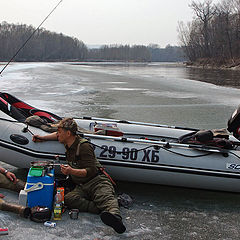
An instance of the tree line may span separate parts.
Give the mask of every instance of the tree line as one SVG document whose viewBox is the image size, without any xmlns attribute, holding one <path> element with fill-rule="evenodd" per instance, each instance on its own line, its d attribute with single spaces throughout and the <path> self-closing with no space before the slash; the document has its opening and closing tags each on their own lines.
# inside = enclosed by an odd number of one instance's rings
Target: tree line
<svg viewBox="0 0 240 240">
<path fill-rule="evenodd" d="M 85 59 L 87 55 L 87 48 L 85 44 L 77 39 L 66 36 L 62 34 L 58 34 L 53 32 L 48 31 L 42 28 L 36 31 L 36 32 L 31 39 L 19 53 L 14 60 L 19 61 L 46 61 L 69 60 L 76 59 L 81 60 Z M 5 61 L 9 60 L 18 50 L 29 37 L 35 30 L 32 26 L 28 26 L 23 24 L 9 24 L 6 22 L 0 23 L 0 60 Z"/>
<path fill-rule="evenodd" d="M 220 65 L 228 64 L 231 63 L 237 65 L 240 58 L 240 0 L 223 0 L 216 4 L 214 4 L 212 0 L 206 0 L 202 2 L 192 1 L 189 6 L 193 10 L 194 16 L 192 21 L 186 24 L 180 22 L 178 26 L 179 37 L 182 46 L 187 57 L 191 62 L 214 63 Z"/>
<path fill-rule="evenodd" d="M 138 45 L 131 46 L 127 45 L 120 45 L 114 44 L 116 45 L 104 45 L 99 48 L 95 49 L 89 49 L 88 58 L 91 61 L 99 61 L 103 60 L 108 61 L 129 61 L 146 62 L 151 61 L 151 54 L 149 50 L 146 46 Z"/>
<path fill-rule="evenodd" d="M 181 47 L 173 46 L 168 45 L 166 48 L 161 48 L 156 44 L 150 44 L 149 46 L 139 45 L 104 45 L 98 48 L 93 49 L 89 48 L 81 41 L 76 38 L 74 38 L 46 30 L 43 28 L 37 30 L 30 40 L 13 60 L 18 61 L 127 61 L 140 62 L 163 61 L 183 61 L 185 58 Z M 6 22 L 2 22 L 0 25 L 0 61 L 7 61 L 12 57 L 35 30 L 34 27 L 23 24 L 10 24 Z"/>
<path fill-rule="evenodd" d="M 109 46 L 105 45 L 98 49 L 89 49 L 88 55 L 89 59 L 94 61 L 104 59 L 102 60 L 117 61 L 124 61 L 147 62 L 170 62 L 185 61 L 186 58 L 181 47 L 168 45 L 164 48 L 160 48 L 157 44 L 151 44 L 147 46 L 139 45 L 128 46 L 130 45 L 111 45 Z"/>
</svg>

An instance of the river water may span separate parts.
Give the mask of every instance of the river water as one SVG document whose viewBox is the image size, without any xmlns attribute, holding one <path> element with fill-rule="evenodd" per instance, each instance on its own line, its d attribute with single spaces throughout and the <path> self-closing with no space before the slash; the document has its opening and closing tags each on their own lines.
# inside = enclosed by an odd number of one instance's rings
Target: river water
<svg viewBox="0 0 240 240">
<path fill-rule="evenodd" d="M 1 91 L 9 93 L 36 107 L 49 111 L 61 116 L 70 116 L 75 117 L 90 116 L 148 122 L 205 129 L 220 128 L 226 128 L 228 119 L 240 102 L 239 93 L 239 72 L 235 71 L 192 69 L 176 63 L 151 63 L 147 64 L 101 63 L 13 63 L 6 70 L 1 78 Z M 132 196 L 135 204 L 129 209 L 122 209 L 123 218 L 128 230 L 125 234 L 118 236 L 110 229 L 104 226 L 95 215 L 83 214 L 78 222 L 73 222 L 66 216 L 58 224 L 56 229 L 47 229 L 43 226 L 19 218 L 15 221 L 15 215 L 0 213 L 2 224 L 8 225 L 11 230 L 8 239 L 26 239 L 30 234 L 32 239 L 50 239 L 54 238 L 63 239 L 156 239 L 239 239 L 240 198 L 238 194 L 199 190 L 120 182 L 119 191 L 124 192 Z M 5 191 L 1 191 L 8 194 L 6 198 L 16 202 L 16 195 Z M 18 175 L 22 176 L 24 171 L 2 164 L 11 169 Z"/>
</svg>

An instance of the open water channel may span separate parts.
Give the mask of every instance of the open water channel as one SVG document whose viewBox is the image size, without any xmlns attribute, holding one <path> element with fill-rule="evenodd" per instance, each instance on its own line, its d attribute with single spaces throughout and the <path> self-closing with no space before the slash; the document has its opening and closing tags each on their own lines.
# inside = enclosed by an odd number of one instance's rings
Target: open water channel
<svg viewBox="0 0 240 240">
<path fill-rule="evenodd" d="M 228 119 L 240 102 L 239 77 L 239 72 L 230 70 L 224 71 L 185 68 L 182 64 L 162 63 L 137 64 L 111 63 L 80 64 L 60 63 L 14 63 L 7 68 L 0 80 L 0 91 L 9 93 L 38 108 L 50 111 L 61 116 L 90 116 L 148 122 L 198 128 L 203 129 L 226 128 Z M 0 227 L 9 226 L 9 235 L 1 238 L 6 239 L 78 239 L 89 240 L 100 239 L 104 240 L 121 239 L 132 239 L 136 240 L 157 239 L 239 239 L 240 233 L 240 194 L 189 189 L 133 183 L 119 182 L 119 192 L 125 192 L 134 198 L 134 205 L 128 209 L 122 208 L 122 216 L 127 228 L 126 234 L 118 235 L 110 228 L 104 226 L 98 216 L 85 213 L 80 215 L 77 221 L 71 220 L 66 212 L 63 216 L 63 220 L 59 221 L 56 228 L 51 229 L 44 226 L 5 212 L 0 212 Z M 1 163 L 4 167 L 9 168 L 20 177 L 25 178 L 26 171 Z M 7 201 L 18 202 L 17 195 L 1 189 Z"/>
</svg>

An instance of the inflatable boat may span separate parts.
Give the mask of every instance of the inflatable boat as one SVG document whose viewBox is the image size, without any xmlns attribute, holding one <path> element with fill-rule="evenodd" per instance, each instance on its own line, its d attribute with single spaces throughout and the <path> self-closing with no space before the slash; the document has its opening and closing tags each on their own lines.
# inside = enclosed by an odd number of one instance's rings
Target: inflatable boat
<svg viewBox="0 0 240 240">
<path fill-rule="evenodd" d="M 114 180 L 118 180 L 187 187 L 216 190 L 235 192 L 240 192 L 240 154 L 239 147 L 240 142 L 233 136 L 223 136 L 211 134 L 211 140 L 208 139 L 210 131 L 200 131 L 196 129 L 156 124 L 119 120 L 89 117 L 75 118 L 80 129 L 86 130 L 79 133 L 90 141 L 94 147 L 96 156 Z M 37 109 L 29 105 L 7 93 L 0 93 L 0 161 L 7 163 L 20 168 L 30 168 L 31 162 L 52 160 L 58 163 L 64 163 L 65 159 L 65 150 L 63 145 L 56 141 L 36 143 L 32 142 L 32 135 L 37 134 L 44 135 L 48 133 L 41 128 L 27 124 L 25 120 L 32 116 L 37 116 L 48 124 L 54 123 L 62 118 L 49 112 Z M 231 118 L 228 128 L 236 135 L 240 121 L 240 116 L 238 109 Z"/>
</svg>

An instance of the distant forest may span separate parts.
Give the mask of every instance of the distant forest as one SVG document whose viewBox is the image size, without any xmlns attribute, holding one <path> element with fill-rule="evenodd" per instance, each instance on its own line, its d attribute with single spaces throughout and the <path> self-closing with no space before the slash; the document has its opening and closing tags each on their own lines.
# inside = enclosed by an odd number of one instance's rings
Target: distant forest
<svg viewBox="0 0 240 240">
<path fill-rule="evenodd" d="M 41 28 L 36 32 L 28 43 L 24 47 L 15 58 L 14 61 L 124 61 L 149 62 L 153 61 L 168 62 L 184 61 L 185 59 L 183 51 L 181 47 L 168 45 L 164 48 L 160 48 L 157 44 L 152 44 L 148 46 L 138 45 L 104 45 L 99 48 L 92 49 L 87 47 L 84 43 L 76 38 L 73 38 L 62 34 L 58 34 Z M 0 61 L 7 61 L 12 57 L 35 30 L 34 27 L 23 24 L 10 24 L 6 22 L 2 22 L 0 25 Z"/>
<path fill-rule="evenodd" d="M 189 7 L 193 10 L 195 16 L 192 21 L 187 24 L 180 22 L 178 28 L 180 41 L 185 53 L 189 60 L 193 63 L 216 65 L 229 65 L 227 66 L 235 65 L 235 66 L 240 64 L 240 0 L 222 0 L 217 4 L 213 4 L 213 0 L 206 0 L 201 2 L 193 0 Z"/>
<path fill-rule="evenodd" d="M 167 45 L 165 48 L 160 48 L 158 45 L 152 44 L 148 46 L 138 45 L 128 46 L 130 45 L 112 45 L 108 46 L 106 45 L 98 49 L 89 49 L 88 54 L 88 59 L 94 61 L 104 59 L 102 60 L 117 61 L 125 61 L 148 62 L 180 62 L 186 60 L 183 51 L 181 47 Z"/>
</svg>

